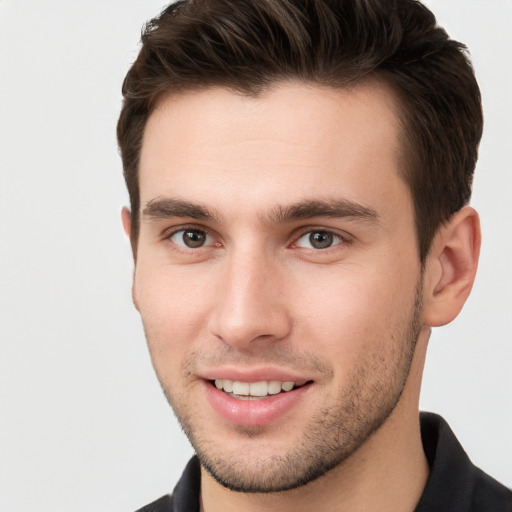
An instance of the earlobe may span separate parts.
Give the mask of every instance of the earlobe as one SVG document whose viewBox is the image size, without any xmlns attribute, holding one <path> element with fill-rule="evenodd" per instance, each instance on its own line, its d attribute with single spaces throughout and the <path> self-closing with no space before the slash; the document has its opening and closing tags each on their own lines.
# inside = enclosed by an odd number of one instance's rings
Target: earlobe
<svg viewBox="0 0 512 512">
<path fill-rule="evenodd" d="M 481 234 L 479 218 L 477 213 L 472 207 L 464 207 L 454 215 L 446 225 L 442 226 L 433 242 L 426 264 L 424 284 L 424 323 L 432 327 L 440 326 L 451 322 L 460 312 L 470 293 L 475 278 L 478 262 L 481 240 Z"/>
</svg>

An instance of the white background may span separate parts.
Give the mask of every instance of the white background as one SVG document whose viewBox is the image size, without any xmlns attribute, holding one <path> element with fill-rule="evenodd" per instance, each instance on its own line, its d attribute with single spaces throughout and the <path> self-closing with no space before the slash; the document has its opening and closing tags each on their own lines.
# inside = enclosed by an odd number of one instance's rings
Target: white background
<svg viewBox="0 0 512 512">
<path fill-rule="evenodd" d="M 0 512 L 128 512 L 171 490 L 191 452 L 172 415 L 152 372 L 139 319 L 130 302 L 131 255 L 121 228 L 119 212 L 127 200 L 115 138 L 115 126 L 121 102 L 120 89 L 123 76 L 136 55 L 142 22 L 159 12 L 165 2 L 153 0 L 88 0 L 1 0 L 0 5 Z M 475 463 L 511 487 L 512 483 L 512 269 L 512 121 L 512 2 L 503 0 L 437 0 L 429 3 L 453 36 L 469 44 L 484 98 L 486 130 L 477 171 L 473 204 L 481 211 L 484 239 L 480 271 L 471 299 L 456 323 L 433 332 L 425 374 L 422 408 L 444 414 Z"/>
</svg>

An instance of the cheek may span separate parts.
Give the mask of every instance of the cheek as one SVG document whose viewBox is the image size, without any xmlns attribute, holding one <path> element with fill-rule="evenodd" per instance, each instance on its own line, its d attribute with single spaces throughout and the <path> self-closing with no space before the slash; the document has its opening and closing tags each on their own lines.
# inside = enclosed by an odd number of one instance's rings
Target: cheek
<svg viewBox="0 0 512 512">
<path fill-rule="evenodd" d="M 171 360 L 179 360 L 184 354 L 188 352 L 193 344 L 202 337 L 202 331 L 205 327 L 211 300 L 208 294 L 208 288 L 203 284 L 205 280 L 199 278 L 191 267 L 182 271 L 175 268 L 158 267 L 138 262 L 135 277 L 134 291 L 137 304 L 143 322 L 149 349 L 156 365 L 155 359 Z"/>
<path fill-rule="evenodd" d="M 300 304 L 296 302 L 295 317 L 299 323 L 303 341 L 313 338 L 319 340 L 316 349 L 325 351 L 327 356 L 346 361 L 357 358 L 363 352 L 374 352 L 376 343 L 382 350 L 382 343 L 391 343 L 395 332 L 407 323 L 414 303 L 417 276 L 412 272 L 389 272 L 352 268 L 347 272 L 318 274 L 314 276 L 305 274 L 296 285 L 297 289 L 310 290 L 306 293 L 295 293 L 295 297 L 300 297 Z"/>
</svg>

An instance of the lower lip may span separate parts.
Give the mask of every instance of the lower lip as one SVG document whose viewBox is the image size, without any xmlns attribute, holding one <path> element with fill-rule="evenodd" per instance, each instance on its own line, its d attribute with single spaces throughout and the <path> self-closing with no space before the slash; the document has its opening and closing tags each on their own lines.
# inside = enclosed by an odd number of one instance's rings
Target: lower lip
<svg viewBox="0 0 512 512">
<path fill-rule="evenodd" d="M 229 422 L 237 425 L 246 426 L 262 426 L 272 422 L 285 414 L 291 409 L 301 400 L 311 387 L 311 384 L 307 384 L 299 388 L 286 392 L 282 392 L 264 399 L 248 400 L 237 399 L 218 389 L 210 383 L 205 381 L 204 383 L 207 397 L 214 410 L 223 418 Z"/>
</svg>

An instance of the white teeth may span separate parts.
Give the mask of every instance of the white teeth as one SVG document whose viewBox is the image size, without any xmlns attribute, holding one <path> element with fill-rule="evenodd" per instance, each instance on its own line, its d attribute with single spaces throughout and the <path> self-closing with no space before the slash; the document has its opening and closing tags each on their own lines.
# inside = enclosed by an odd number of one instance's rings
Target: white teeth
<svg viewBox="0 0 512 512">
<path fill-rule="evenodd" d="M 267 396 L 268 386 L 267 382 L 264 381 L 262 382 L 249 383 L 249 394 L 252 396 Z"/>
<path fill-rule="evenodd" d="M 240 395 L 249 395 L 249 392 L 250 384 L 245 382 L 234 381 L 233 384 L 233 388 L 232 390 L 233 394 Z"/>
<path fill-rule="evenodd" d="M 294 382 L 288 381 L 282 383 L 282 388 L 284 391 L 288 391 L 292 390 L 294 386 Z"/>
<path fill-rule="evenodd" d="M 295 387 L 302 387 L 307 381 L 299 381 L 295 382 L 291 381 L 287 381 L 283 382 L 279 381 L 262 381 L 249 383 L 245 382 L 233 381 L 226 379 L 215 379 L 215 386 L 219 389 L 223 390 L 228 393 L 232 393 L 233 395 L 246 396 L 263 397 L 269 395 L 274 395 L 283 391 L 286 392 L 290 391 Z"/>
<path fill-rule="evenodd" d="M 270 381 L 268 384 L 268 393 L 272 395 L 275 394 L 280 393 L 281 391 L 281 382 L 277 381 Z"/>
</svg>

